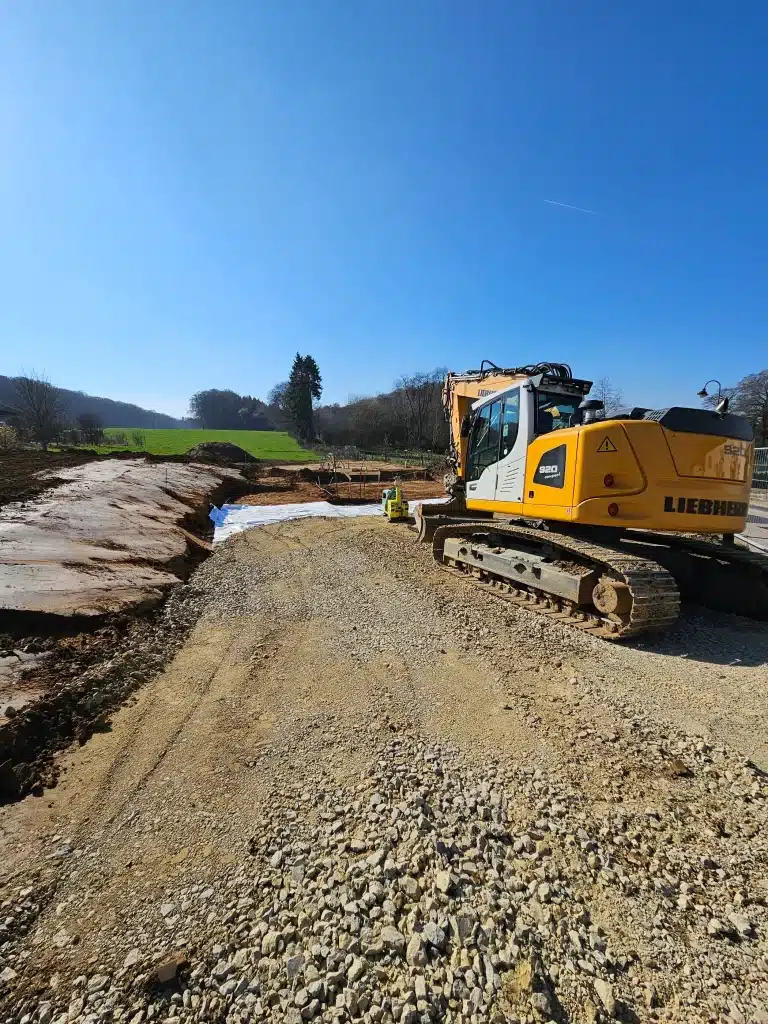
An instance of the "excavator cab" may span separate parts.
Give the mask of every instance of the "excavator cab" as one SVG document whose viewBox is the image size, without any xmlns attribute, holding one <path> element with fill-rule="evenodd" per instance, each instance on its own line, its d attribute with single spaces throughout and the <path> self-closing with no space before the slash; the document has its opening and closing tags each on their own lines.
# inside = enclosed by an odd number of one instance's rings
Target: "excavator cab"
<svg viewBox="0 0 768 1024">
<path fill-rule="evenodd" d="M 521 504 L 526 500 L 526 471 L 529 447 L 537 438 L 557 434 L 578 424 L 581 417 L 580 408 L 588 382 L 578 381 L 566 385 L 542 380 L 538 388 L 530 378 L 475 402 L 466 460 L 465 484 L 468 507 L 491 511 L 498 510 L 477 502 L 497 502 Z M 553 480 L 566 471 L 560 452 L 547 467 L 543 467 L 539 476 L 548 476 Z"/>
<path fill-rule="evenodd" d="M 535 434 L 539 435 L 578 425 L 581 421 L 581 407 L 580 396 L 570 396 L 552 392 L 536 391 Z"/>
</svg>

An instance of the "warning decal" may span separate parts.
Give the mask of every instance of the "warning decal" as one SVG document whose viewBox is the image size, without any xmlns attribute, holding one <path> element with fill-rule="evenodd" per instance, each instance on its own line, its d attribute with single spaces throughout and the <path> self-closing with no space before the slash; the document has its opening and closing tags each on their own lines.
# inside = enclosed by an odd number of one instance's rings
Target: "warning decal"
<svg viewBox="0 0 768 1024">
<path fill-rule="evenodd" d="M 616 447 L 607 435 L 603 440 L 599 446 L 597 450 L 599 453 L 612 452 L 618 451 Z"/>
</svg>

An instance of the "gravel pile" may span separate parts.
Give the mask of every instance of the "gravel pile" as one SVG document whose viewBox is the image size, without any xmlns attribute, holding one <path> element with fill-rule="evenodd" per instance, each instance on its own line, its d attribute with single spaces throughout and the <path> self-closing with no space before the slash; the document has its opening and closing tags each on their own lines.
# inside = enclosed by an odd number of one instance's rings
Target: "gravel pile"
<svg viewBox="0 0 768 1024">
<path fill-rule="evenodd" d="M 168 890 L 140 927 L 121 932 L 119 946 L 90 972 L 68 980 L 52 978 L 44 1000 L 22 1000 L 5 1019 L 58 1024 L 103 1021 L 273 1021 L 454 1022 L 641 1019 L 764 1022 L 768 974 L 765 939 L 768 917 L 756 878 L 765 862 L 765 841 L 755 826 L 765 812 L 766 784 L 747 768 L 732 780 L 712 766 L 711 750 L 686 748 L 685 754 L 705 787 L 726 782 L 743 824 L 741 856 L 720 857 L 721 842 L 703 833 L 694 813 L 652 808 L 618 812 L 600 827 L 576 795 L 535 769 L 511 770 L 491 761 L 477 771 L 459 751 L 405 735 L 384 744 L 355 787 L 330 786 L 322 768 L 307 770 L 299 780 L 281 779 L 268 802 L 269 810 L 228 877 Z M 612 904 L 630 923 L 616 932 L 600 923 Z M 42 894 L 20 892 L 20 919 Z M 65 948 L 70 937 L 59 929 L 47 941 Z M 63 861 L 74 853 L 65 843 L 51 853 Z M 3 983 L 15 980 L 10 961 L 0 971 Z"/>
<path fill-rule="evenodd" d="M 466 1024 L 611 1021 L 768 1024 L 768 779 L 759 767 L 724 743 L 674 727 L 644 709 L 640 682 L 634 700 L 612 691 L 610 656 L 599 671 L 592 660 L 593 640 L 502 605 L 437 579 L 426 558 L 406 546 L 407 535 L 313 524 L 282 533 L 244 536 L 216 551 L 179 595 L 175 614 L 200 619 L 201 631 L 230 629 L 265 696 L 253 712 L 255 725 L 265 708 L 273 724 L 268 741 L 244 766 L 204 778 L 191 811 L 173 806 L 172 760 L 164 762 L 165 782 L 139 789 L 114 824 L 96 822 L 91 837 L 51 836 L 42 868 L 4 896 L 0 928 L 0 1021 L 40 1024 L 357 1021 L 367 1024 Z M 548 755 L 535 759 L 496 742 L 497 732 L 442 735 L 445 697 L 429 672 L 453 644 L 493 682 L 487 718 L 523 722 Z M 325 662 L 308 663 L 304 688 L 270 689 L 308 628 L 319 629 L 351 680 L 339 680 L 341 703 L 314 697 Z M 98 859 L 116 843 L 123 861 L 134 846 L 150 851 L 148 877 L 117 921 L 92 908 L 108 868 Z M 175 845 L 227 844 L 229 858 L 151 887 L 152 856 L 169 821 Z M 228 792 L 253 785 L 250 815 Z M 86 920 L 92 935 L 69 924 Z"/>
<path fill-rule="evenodd" d="M 404 659 L 420 661 L 432 659 L 436 648 L 444 653 L 445 627 L 437 607 L 425 608 L 423 598 L 413 587 L 398 589 L 395 601 L 381 604 L 380 592 L 392 587 L 392 582 L 368 553 L 353 548 L 346 550 L 340 562 L 338 549 L 292 550 L 255 564 L 248 561 L 242 545 L 226 545 L 199 569 L 192 581 L 196 593 L 208 594 L 202 614 L 206 620 L 227 621 L 234 617 L 260 617 L 275 622 L 308 620 L 316 616 L 334 624 L 334 643 L 341 652 L 358 660 L 370 661 L 387 651 L 395 651 Z M 309 574 L 309 586 L 291 588 L 290 583 L 301 579 L 302 574 Z"/>
</svg>

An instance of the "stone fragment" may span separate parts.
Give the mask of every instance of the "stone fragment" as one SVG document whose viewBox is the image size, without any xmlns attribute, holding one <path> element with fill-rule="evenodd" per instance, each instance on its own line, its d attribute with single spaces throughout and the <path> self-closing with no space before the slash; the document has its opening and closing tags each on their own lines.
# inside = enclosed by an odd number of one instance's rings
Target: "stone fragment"
<svg viewBox="0 0 768 1024">
<path fill-rule="evenodd" d="M 451 872 L 447 871 L 437 871 L 435 879 L 435 884 L 437 889 L 444 894 L 448 894 L 456 882 Z"/>
<path fill-rule="evenodd" d="M 424 950 L 423 941 L 421 934 L 415 932 L 409 941 L 406 950 L 406 962 L 410 965 L 416 967 L 423 967 L 427 961 L 426 954 Z"/>
<path fill-rule="evenodd" d="M 166 984 L 176 978 L 177 974 L 186 964 L 186 956 L 183 952 L 179 951 L 157 964 L 152 973 L 155 981 L 159 984 Z"/>
<path fill-rule="evenodd" d="M 126 956 L 123 965 L 126 969 L 135 966 L 139 962 L 140 956 L 140 952 L 137 948 L 133 948 Z"/>
<path fill-rule="evenodd" d="M 386 926 L 382 929 L 381 936 L 381 940 L 385 949 L 391 950 L 399 955 L 404 955 L 406 947 L 406 941 L 405 937 L 398 929 L 393 926 Z"/>
<path fill-rule="evenodd" d="M 750 936 L 753 928 L 752 923 L 746 915 L 735 912 L 728 913 L 728 920 L 742 937 Z"/>
<path fill-rule="evenodd" d="M 617 1002 L 615 998 L 612 985 L 606 980 L 598 978 L 594 980 L 594 990 L 601 1004 L 605 1011 L 611 1018 L 615 1018 L 617 1013 Z"/>
<path fill-rule="evenodd" d="M 365 974 L 367 967 L 365 962 L 362 958 L 356 957 L 347 972 L 347 977 L 350 984 L 355 984 Z"/>
<path fill-rule="evenodd" d="M 423 930 L 423 936 L 431 945 L 440 950 L 444 947 L 446 940 L 446 935 L 444 930 L 435 922 L 430 920 L 425 923 Z"/>
<path fill-rule="evenodd" d="M 554 1005 L 550 993 L 545 989 L 533 992 L 530 997 L 530 1002 L 531 1006 L 539 1015 L 545 1019 L 552 1019 L 554 1012 Z"/>
</svg>

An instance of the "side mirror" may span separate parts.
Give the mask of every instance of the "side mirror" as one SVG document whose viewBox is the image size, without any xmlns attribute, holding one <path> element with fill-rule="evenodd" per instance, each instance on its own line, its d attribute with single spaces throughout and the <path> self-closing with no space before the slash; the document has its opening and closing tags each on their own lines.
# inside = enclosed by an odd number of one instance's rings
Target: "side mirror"
<svg viewBox="0 0 768 1024">
<path fill-rule="evenodd" d="M 729 406 L 729 398 L 726 396 L 721 399 L 718 403 L 716 407 L 716 412 L 719 416 L 723 417 L 727 413 Z"/>
<path fill-rule="evenodd" d="M 460 436 L 464 438 L 469 436 L 471 425 L 471 414 L 467 413 L 463 418 L 461 422 L 460 432 Z"/>
</svg>

